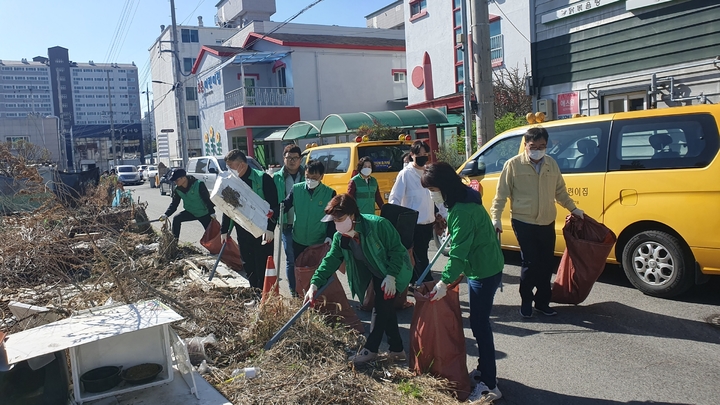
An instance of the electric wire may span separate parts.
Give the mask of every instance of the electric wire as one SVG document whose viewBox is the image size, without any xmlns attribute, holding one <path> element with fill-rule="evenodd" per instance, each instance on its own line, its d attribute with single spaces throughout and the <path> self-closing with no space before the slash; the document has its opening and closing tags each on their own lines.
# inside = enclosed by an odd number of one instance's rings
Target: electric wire
<svg viewBox="0 0 720 405">
<path fill-rule="evenodd" d="M 495 2 L 495 4 L 497 8 L 504 17 L 517 32 L 529 43 L 531 43 L 531 41 L 525 36 L 523 32 L 521 32 L 509 18 L 501 8 L 499 4 Z"/>
</svg>

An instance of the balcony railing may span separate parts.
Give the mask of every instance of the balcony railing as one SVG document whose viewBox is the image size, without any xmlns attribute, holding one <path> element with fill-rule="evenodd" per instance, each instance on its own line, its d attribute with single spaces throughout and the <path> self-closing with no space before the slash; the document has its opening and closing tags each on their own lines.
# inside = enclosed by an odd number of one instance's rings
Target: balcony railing
<svg viewBox="0 0 720 405">
<path fill-rule="evenodd" d="M 246 106 L 294 106 L 294 92 L 293 88 L 283 87 L 242 87 L 225 94 L 225 105 L 226 111 L 236 108 Z"/>
<path fill-rule="evenodd" d="M 502 62 L 503 58 L 503 34 L 490 37 L 491 61 L 494 62 Z"/>
</svg>

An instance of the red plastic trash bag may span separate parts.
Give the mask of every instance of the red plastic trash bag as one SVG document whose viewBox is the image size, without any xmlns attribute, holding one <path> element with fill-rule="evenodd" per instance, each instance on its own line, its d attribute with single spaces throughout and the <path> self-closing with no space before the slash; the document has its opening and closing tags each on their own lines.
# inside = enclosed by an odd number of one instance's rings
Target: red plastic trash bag
<svg viewBox="0 0 720 405">
<path fill-rule="evenodd" d="M 551 301 L 556 303 L 579 304 L 586 299 L 599 276 L 604 270 L 607 258 L 616 240 L 616 235 L 608 228 L 587 215 L 582 219 L 568 214 L 563 231 L 566 245 L 552 289 Z"/>
<path fill-rule="evenodd" d="M 208 250 L 212 254 L 218 254 L 222 248 L 221 235 L 221 225 L 217 220 L 213 219 L 204 234 L 199 243 Z M 243 262 L 238 245 L 231 237 L 228 237 L 226 246 L 222 256 L 221 261 L 234 270 L 239 271 L 243 271 Z"/>
<path fill-rule="evenodd" d="M 465 338 L 463 328 L 461 310 L 459 300 L 459 280 L 448 286 L 447 295 L 438 301 L 430 302 L 429 295 L 437 281 L 425 282 L 413 292 L 416 302 L 410 329 L 410 339 L 409 368 L 417 374 L 428 373 L 435 376 L 445 378 L 454 384 L 455 395 L 459 401 L 465 401 L 472 391 L 466 361 Z"/>
<path fill-rule="evenodd" d="M 353 328 L 364 334 L 364 326 L 350 305 L 342 285 L 339 281 L 333 283 L 320 295 L 316 299 L 315 309 L 321 313 L 327 315 L 336 320 L 345 323 L 348 327 Z M 296 259 L 295 264 L 296 291 L 301 297 L 305 294 L 309 288 L 312 277 L 330 248 L 330 245 L 323 243 L 306 248 Z"/>
</svg>

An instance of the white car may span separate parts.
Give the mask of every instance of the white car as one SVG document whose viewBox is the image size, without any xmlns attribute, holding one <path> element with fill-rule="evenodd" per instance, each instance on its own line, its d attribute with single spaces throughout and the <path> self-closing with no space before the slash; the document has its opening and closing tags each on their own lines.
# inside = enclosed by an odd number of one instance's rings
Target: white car
<svg viewBox="0 0 720 405">
<path fill-rule="evenodd" d="M 142 184 L 143 180 L 135 165 L 120 165 L 115 168 L 119 179 L 122 183 L 128 185 L 133 184 L 137 185 Z"/>
<path fill-rule="evenodd" d="M 158 169 L 157 166 L 153 165 L 149 165 L 145 171 L 143 171 L 143 177 L 145 181 L 149 181 L 149 180 L 155 178 L 158 173 Z M 150 183 L 151 188 L 154 188 L 154 182 L 150 181 Z"/>
</svg>

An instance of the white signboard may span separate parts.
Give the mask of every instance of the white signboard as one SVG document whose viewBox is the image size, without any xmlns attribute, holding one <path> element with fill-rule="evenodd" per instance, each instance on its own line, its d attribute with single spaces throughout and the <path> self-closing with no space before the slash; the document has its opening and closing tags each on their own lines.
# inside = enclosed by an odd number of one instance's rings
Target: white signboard
<svg viewBox="0 0 720 405">
<path fill-rule="evenodd" d="M 614 3 L 621 1 L 619 0 L 588 0 L 584 1 L 581 1 L 574 3 L 552 12 L 542 15 L 541 20 L 543 24 L 560 19 L 570 17 L 577 14 L 583 13 Z"/>
<path fill-rule="evenodd" d="M 169 147 L 168 134 L 162 133 L 157 135 L 157 146 L 158 158 L 169 158 Z"/>
</svg>

